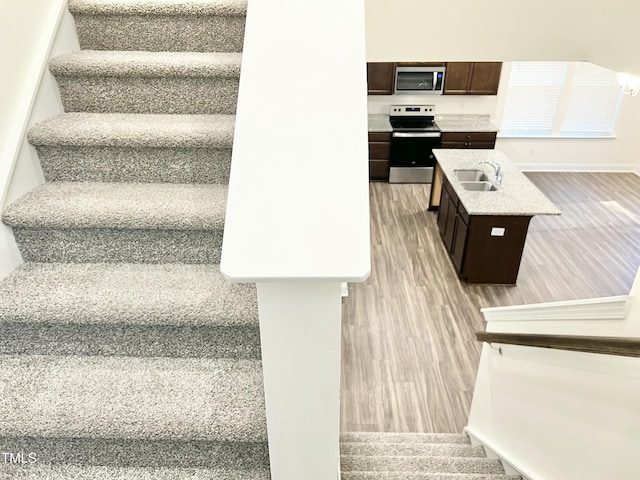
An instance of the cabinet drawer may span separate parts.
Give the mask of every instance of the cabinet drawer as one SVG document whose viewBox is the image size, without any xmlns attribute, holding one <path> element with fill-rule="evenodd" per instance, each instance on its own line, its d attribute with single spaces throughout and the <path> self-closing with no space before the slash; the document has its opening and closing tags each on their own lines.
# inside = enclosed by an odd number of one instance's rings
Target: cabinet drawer
<svg viewBox="0 0 640 480">
<path fill-rule="evenodd" d="M 466 147 L 468 148 L 477 149 L 494 149 L 495 147 L 495 142 L 467 142 L 470 144 Z"/>
<path fill-rule="evenodd" d="M 370 180 L 388 180 L 389 176 L 389 164 L 388 160 L 369 160 L 369 176 Z"/>
<path fill-rule="evenodd" d="M 495 143 L 491 142 L 478 142 L 466 141 L 464 142 L 443 142 L 440 148 L 447 149 L 495 149 Z"/>
<path fill-rule="evenodd" d="M 374 142 L 369 142 L 369 159 L 383 159 L 388 160 L 390 152 L 390 143 Z"/>
<path fill-rule="evenodd" d="M 442 143 L 449 142 L 486 142 L 495 143 L 496 136 L 496 132 L 442 132 Z"/>
<path fill-rule="evenodd" d="M 391 140 L 391 133 L 389 132 L 369 132 L 368 134 L 368 138 L 369 142 L 390 142 Z"/>
</svg>

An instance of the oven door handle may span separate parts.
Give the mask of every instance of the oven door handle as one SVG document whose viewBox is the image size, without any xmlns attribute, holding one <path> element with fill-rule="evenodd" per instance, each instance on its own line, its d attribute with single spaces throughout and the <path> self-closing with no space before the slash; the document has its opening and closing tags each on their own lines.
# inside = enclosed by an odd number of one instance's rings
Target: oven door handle
<svg viewBox="0 0 640 480">
<path fill-rule="evenodd" d="M 437 138 L 442 135 L 438 132 L 392 132 L 392 136 L 396 138 Z"/>
</svg>

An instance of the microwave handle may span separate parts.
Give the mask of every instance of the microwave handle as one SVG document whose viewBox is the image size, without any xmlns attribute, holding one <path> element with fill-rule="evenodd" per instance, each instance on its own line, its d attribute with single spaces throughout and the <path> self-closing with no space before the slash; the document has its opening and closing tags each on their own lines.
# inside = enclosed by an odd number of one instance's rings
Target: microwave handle
<svg viewBox="0 0 640 480">
<path fill-rule="evenodd" d="M 437 77 L 438 73 L 439 72 L 435 71 L 433 73 L 433 81 L 432 86 L 433 84 L 433 90 L 436 90 L 437 86 Z"/>
</svg>

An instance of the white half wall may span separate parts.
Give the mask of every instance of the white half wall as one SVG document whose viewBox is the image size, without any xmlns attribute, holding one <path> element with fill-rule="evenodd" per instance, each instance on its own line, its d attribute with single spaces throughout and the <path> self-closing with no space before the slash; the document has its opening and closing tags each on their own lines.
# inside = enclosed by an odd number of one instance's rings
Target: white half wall
<svg viewBox="0 0 640 480">
<path fill-rule="evenodd" d="M 531 480 L 563 479 L 600 480 L 605 478 L 636 479 L 640 465 L 637 455 L 640 448 L 640 358 L 635 358 L 564 351 L 501 344 L 502 353 L 485 344 L 481 355 L 467 431 L 496 454 Z M 631 300 L 625 320 L 575 320 L 548 322 L 514 322 L 492 321 L 487 324 L 487 331 L 518 333 L 531 332 L 576 335 L 605 335 L 640 338 L 640 272 L 630 291 Z M 573 308 L 573 302 L 567 302 L 569 309 Z"/>
<path fill-rule="evenodd" d="M 629 480 L 637 478 L 639 464 L 637 453 L 640 449 L 640 415 L 638 408 L 640 401 L 640 359 L 504 345 L 501 354 L 485 344 L 482 352 L 467 431 L 474 437 L 531 480 L 568 479 L 594 480 L 611 479 Z"/>
</svg>

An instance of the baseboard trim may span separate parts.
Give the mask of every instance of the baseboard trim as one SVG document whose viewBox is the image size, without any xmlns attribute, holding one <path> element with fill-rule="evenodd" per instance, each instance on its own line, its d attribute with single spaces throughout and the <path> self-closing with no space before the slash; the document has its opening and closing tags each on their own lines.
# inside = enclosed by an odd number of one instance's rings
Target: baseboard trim
<svg viewBox="0 0 640 480">
<path fill-rule="evenodd" d="M 518 475 L 522 476 L 524 480 L 543 480 L 516 461 L 501 448 L 490 441 L 484 436 L 472 428 L 473 427 L 465 426 L 464 431 L 470 438 L 472 445 L 485 447 L 484 448 L 488 458 L 499 459 L 502 463 L 506 474 L 511 475 Z"/>
<path fill-rule="evenodd" d="M 515 165 L 523 172 L 564 172 L 599 173 L 634 173 L 640 176 L 640 166 L 632 165 L 589 164 L 549 164 L 519 163 Z"/>
<path fill-rule="evenodd" d="M 12 127 L 9 132 L 5 146 L 1 153 L 0 164 L 0 208 L 4 209 L 11 180 L 22 145 L 24 138 L 29 127 L 29 122 L 41 83 L 47 68 L 48 62 L 55 40 L 57 31 L 66 9 L 67 0 L 54 0 L 44 27 L 41 33 L 21 98 L 17 108 Z"/>
</svg>

